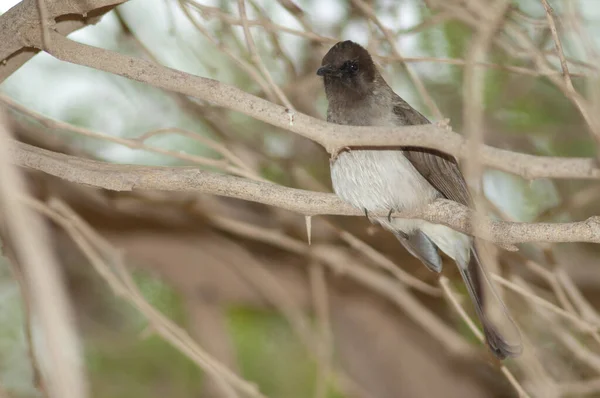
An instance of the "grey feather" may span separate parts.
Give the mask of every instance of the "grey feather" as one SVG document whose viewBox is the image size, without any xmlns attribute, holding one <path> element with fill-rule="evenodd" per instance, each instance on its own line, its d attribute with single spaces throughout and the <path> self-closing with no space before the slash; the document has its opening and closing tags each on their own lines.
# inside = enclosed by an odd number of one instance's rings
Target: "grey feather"
<svg viewBox="0 0 600 398">
<path fill-rule="evenodd" d="M 438 273 L 442 272 L 442 261 L 435 245 L 422 231 L 418 230 L 411 234 L 406 234 L 398 232 L 394 233 L 397 238 L 406 249 L 415 257 L 421 261 L 432 271 Z"/>
<path fill-rule="evenodd" d="M 485 337 L 488 344 L 493 353 L 500 359 L 519 356 L 523 349 L 518 331 L 515 324 L 510 317 L 505 318 L 503 324 L 497 324 L 491 320 L 488 314 L 490 310 L 485 308 L 486 302 L 498 306 L 496 309 L 505 312 L 506 308 L 495 292 L 490 284 L 490 280 L 481 264 L 475 246 L 472 250 L 472 255 L 468 264 L 458 264 L 458 268 L 474 306 L 477 315 L 481 322 Z M 483 298 L 486 298 L 485 303 Z"/>
<path fill-rule="evenodd" d="M 441 193 L 446 198 L 467 206 L 470 206 L 472 202 L 469 193 L 466 183 L 458 167 L 456 160 L 451 156 L 438 151 L 428 149 L 427 148 L 403 148 L 406 157 L 425 179 Z"/>
<path fill-rule="evenodd" d="M 402 150 L 407 158 L 421 175 L 446 198 L 468 206 L 472 204 L 467 185 L 459 168 L 456 159 L 452 156 L 436 150 L 414 147 L 403 147 Z M 396 116 L 400 125 L 407 125 L 430 124 L 429 120 L 408 104 L 404 100 L 394 93 L 393 100 L 393 112 Z"/>
</svg>

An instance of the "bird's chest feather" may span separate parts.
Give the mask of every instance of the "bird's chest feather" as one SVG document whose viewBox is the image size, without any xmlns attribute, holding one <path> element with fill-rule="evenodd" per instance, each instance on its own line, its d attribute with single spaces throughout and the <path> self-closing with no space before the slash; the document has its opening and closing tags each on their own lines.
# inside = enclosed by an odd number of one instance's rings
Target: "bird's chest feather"
<svg viewBox="0 0 600 398">
<path fill-rule="evenodd" d="M 386 211 L 392 209 L 399 211 L 419 207 L 436 199 L 440 194 L 417 171 L 400 150 L 353 150 L 340 153 L 331 166 L 331 173 L 333 188 L 337 195 L 354 206 L 371 211 Z"/>
<path fill-rule="evenodd" d="M 339 154 L 331 166 L 331 174 L 333 187 L 337 195 L 354 206 L 371 211 L 386 211 L 393 209 L 398 211 L 417 207 L 434 200 L 440 195 L 417 171 L 400 150 L 350 150 Z M 374 126 L 394 126 L 400 124 L 392 110 L 392 103 L 389 97 L 383 93 L 376 93 L 359 102 L 345 103 L 337 101 L 330 104 L 328 111 L 328 122 L 349 125 Z"/>
<path fill-rule="evenodd" d="M 350 100 L 344 97 L 330 104 L 328 109 L 327 120 L 332 123 L 347 125 L 362 126 L 391 126 L 396 125 L 396 118 L 392 111 L 392 104 L 388 97 L 384 95 L 372 95 L 365 98 Z"/>
</svg>

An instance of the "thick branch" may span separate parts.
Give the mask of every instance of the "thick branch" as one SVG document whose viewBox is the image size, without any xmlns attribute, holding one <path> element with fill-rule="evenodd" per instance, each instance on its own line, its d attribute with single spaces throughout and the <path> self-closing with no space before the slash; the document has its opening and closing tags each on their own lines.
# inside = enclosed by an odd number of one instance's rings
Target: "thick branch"
<svg viewBox="0 0 600 398">
<path fill-rule="evenodd" d="M 199 192 L 241 199 L 278 207 L 307 215 L 329 214 L 342 215 L 363 215 L 362 211 L 355 209 L 332 194 L 306 191 L 205 171 L 190 167 L 157 167 L 111 164 L 52 152 L 15 141 L 10 141 L 9 152 L 15 164 L 41 171 L 72 182 L 116 191 L 145 190 L 157 190 Z M 582 222 L 566 223 L 543 223 L 531 224 L 489 220 L 490 235 L 481 237 L 498 243 L 541 242 L 587 242 L 600 243 L 600 217 L 594 217 Z M 455 201 L 439 200 L 434 203 L 416 211 L 394 214 L 395 217 L 416 218 L 448 226 L 462 232 L 471 233 L 473 212 Z M 382 212 L 381 216 L 388 216 Z"/>
<path fill-rule="evenodd" d="M 23 0 L 0 16 L 0 83 L 4 80 L 43 48 L 42 37 L 40 26 L 40 17 L 38 9 L 38 0 Z M 97 23 L 103 15 L 116 6 L 128 0 L 96 0 L 80 1 L 44 0 L 47 17 L 46 21 L 47 27 L 55 30 L 65 36 L 74 31 L 86 26 Z"/>
<path fill-rule="evenodd" d="M 43 384 L 49 398 L 85 398 L 89 396 L 87 380 L 82 363 L 80 344 L 75 325 L 73 313 L 60 272 L 61 268 L 52 249 L 47 226 L 40 216 L 19 200 L 28 192 L 25 179 L 20 171 L 9 162 L 10 155 L 5 146 L 0 145 L 0 218 L 5 227 L 11 246 L 11 250 L 15 255 L 26 284 L 26 290 L 31 296 L 27 298 L 32 305 L 32 317 L 37 321 L 34 325 L 39 328 L 39 335 L 45 344 L 29 348 L 34 350 L 36 358 L 41 359 Z M 5 143 L 12 135 L 7 126 L 4 115 L 0 112 L 0 142 Z"/>
<path fill-rule="evenodd" d="M 116 74 L 160 88 L 199 98 L 229 109 L 237 111 L 259 120 L 301 135 L 322 145 L 331 153 L 335 153 L 341 148 L 349 146 L 420 146 L 439 150 L 463 158 L 469 155 L 465 139 L 455 133 L 433 125 L 394 127 L 361 127 L 336 125 L 299 113 L 291 113 L 283 107 L 257 97 L 231 86 L 215 80 L 192 75 L 159 65 L 155 63 L 72 41 L 57 33 L 51 31 L 52 55 L 64 61 L 86 66 Z M 600 169 L 592 159 L 547 157 L 516 153 L 487 146 L 481 148 L 481 161 L 488 166 L 529 178 L 549 177 L 553 178 L 600 179 Z"/>
</svg>

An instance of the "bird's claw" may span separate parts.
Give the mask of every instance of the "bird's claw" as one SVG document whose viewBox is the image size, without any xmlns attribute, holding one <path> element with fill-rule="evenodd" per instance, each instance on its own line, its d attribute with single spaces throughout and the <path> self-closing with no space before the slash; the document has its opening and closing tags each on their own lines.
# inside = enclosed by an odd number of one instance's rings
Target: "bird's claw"
<svg viewBox="0 0 600 398">
<path fill-rule="evenodd" d="M 365 208 L 363 208 L 364 212 L 365 215 L 368 220 L 372 222 L 372 221 L 368 213 L 368 210 Z"/>
<path fill-rule="evenodd" d="M 337 159 L 341 152 L 350 151 L 351 149 L 351 148 L 347 146 L 345 147 L 339 148 L 332 152 L 330 159 L 330 163 L 333 163 Z"/>
<path fill-rule="evenodd" d="M 394 209 L 390 209 L 387 217 L 389 222 L 391 223 L 392 219 L 391 217 L 394 212 Z"/>
</svg>

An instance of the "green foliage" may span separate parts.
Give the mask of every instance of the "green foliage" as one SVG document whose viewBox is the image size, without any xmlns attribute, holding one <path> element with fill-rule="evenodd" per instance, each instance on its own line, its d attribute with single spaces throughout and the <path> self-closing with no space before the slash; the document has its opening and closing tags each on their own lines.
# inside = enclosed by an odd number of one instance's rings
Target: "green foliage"
<svg viewBox="0 0 600 398">
<path fill-rule="evenodd" d="M 526 221 L 532 221 L 545 210 L 558 205 L 560 200 L 556 189 L 552 181 L 548 179 L 540 179 L 529 182 L 520 177 L 497 170 L 488 170 L 484 176 L 484 189 L 486 196 L 496 204 L 501 210 L 515 219 Z"/>
<path fill-rule="evenodd" d="M 279 315 L 273 312 L 242 308 L 234 308 L 229 311 L 230 331 L 238 356 L 238 360 L 243 377 L 257 382 L 262 392 L 268 396 L 292 398 L 301 398 L 313 396 L 317 371 L 314 361 L 310 358 L 305 349 L 286 321 Z M 328 398 L 342 398 L 341 394 L 330 387 Z"/>
<path fill-rule="evenodd" d="M 183 398 L 200 394 L 201 381 L 201 372 L 198 366 L 161 338 L 155 335 L 142 339 L 134 335 L 126 336 L 122 336 L 120 340 L 98 345 L 88 343 L 87 350 L 87 355 L 92 387 L 95 397 L 125 398 L 136 397 L 164 397 Z"/>
<path fill-rule="evenodd" d="M 143 338 L 144 332 L 151 332 L 147 321 L 137 311 L 128 306 L 124 309 L 121 302 L 114 301 L 115 311 L 125 312 L 129 315 L 126 319 L 128 325 L 119 329 L 119 333 L 110 333 L 103 339 L 88 340 L 86 346 L 86 355 L 91 378 L 92 389 L 95 397 L 125 398 L 136 397 L 163 397 L 184 398 L 200 394 L 202 373 L 197 365 L 160 337 L 153 334 Z M 135 272 L 134 278 L 142 293 L 150 304 L 181 325 L 184 321 L 185 315 L 180 296 L 176 291 L 159 279 L 146 272 Z"/>
<path fill-rule="evenodd" d="M 516 92 L 517 95 L 510 97 L 510 102 L 505 105 L 505 109 L 519 115 L 520 117 L 508 120 L 509 127 L 508 132 L 527 133 L 532 133 L 532 131 L 541 130 L 545 127 L 558 126 L 563 125 L 571 121 L 574 123 L 580 120 L 578 113 L 574 108 L 570 101 L 555 87 L 545 79 L 539 79 L 533 80 L 527 77 L 512 78 L 511 86 Z"/>
<path fill-rule="evenodd" d="M 470 30 L 465 24 L 457 21 L 448 21 L 441 26 L 446 40 L 445 41 L 447 56 L 451 58 L 457 58 L 461 59 L 464 58 L 470 36 L 471 35 Z M 456 82 L 462 82 L 463 68 L 451 68 L 452 79 Z"/>
</svg>

